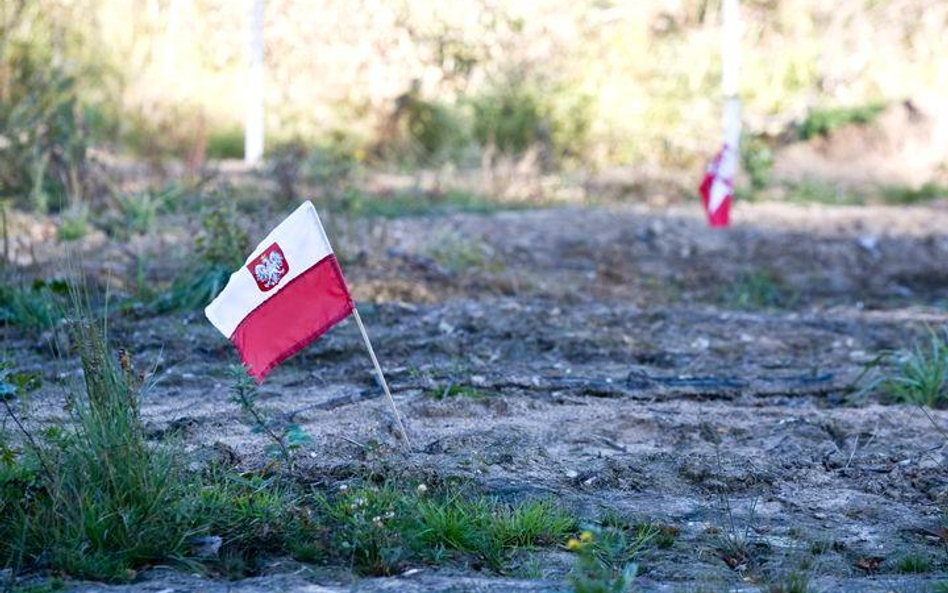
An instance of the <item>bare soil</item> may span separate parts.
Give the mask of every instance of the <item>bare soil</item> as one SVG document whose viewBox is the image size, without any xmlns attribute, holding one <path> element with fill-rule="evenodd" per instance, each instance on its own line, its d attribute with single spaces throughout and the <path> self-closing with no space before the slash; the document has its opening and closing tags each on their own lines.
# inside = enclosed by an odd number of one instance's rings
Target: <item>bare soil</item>
<svg viewBox="0 0 948 593">
<path fill-rule="evenodd" d="M 504 498 L 549 494 L 590 520 L 610 511 L 661 524 L 677 535 L 670 547 L 649 549 L 640 560 L 639 591 L 766 591 L 793 570 L 811 575 L 811 591 L 926 591 L 948 572 L 945 507 L 948 484 L 946 438 L 932 423 L 948 428 L 948 412 L 890 404 L 873 395 L 857 397 L 852 384 L 879 353 L 908 346 L 931 326 L 948 325 L 948 203 L 911 208 L 739 205 L 732 230 L 711 231 L 693 208 L 569 208 L 365 221 L 335 233 L 337 248 L 414 443 L 413 452 L 401 450 L 354 325 L 346 321 L 274 372 L 263 386 L 263 403 L 300 424 L 315 438 L 302 454 L 302 472 L 313 481 L 332 483 L 373 467 L 434 482 L 459 475 Z M 114 323 L 112 340 L 134 352 L 140 369 L 156 365 L 158 380 L 142 409 L 154 439 L 178 434 L 196 463 L 223 455 L 247 470 L 262 467 L 264 442 L 245 425 L 228 397 L 227 367 L 238 360 L 231 346 L 197 313 L 128 317 Z M 422 567 L 408 576 L 352 581 L 278 558 L 262 577 L 223 583 L 155 568 L 132 585 L 74 584 L 76 591 L 259 591 L 328 592 L 425 591 L 545 592 L 569 590 L 563 578 L 573 559 L 566 551 L 548 551 L 538 557 L 543 578 Z M 8 331 L 5 339 L 23 366 L 44 373 L 46 386 L 34 398 L 34 422 L 62 417 L 60 379 L 75 372 L 75 363 L 50 358 L 44 337 Z M 86 266 L 120 275 L 132 267 L 129 250 L 105 243 L 89 246 Z M 780 298 L 749 310 L 745 281 L 764 276 Z M 909 553 L 929 557 L 932 569 L 923 575 L 899 574 L 897 563 Z M 170 234 L 137 250 L 161 261 L 183 233 Z M 735 559 L 724 542 L 747 533 L 749 556 Z M 431 397 L 452 385 L 472 387 L 479 397 Z M 384 446 L 371 454 L 356 444 L 376 440 Z"/>
</svg>

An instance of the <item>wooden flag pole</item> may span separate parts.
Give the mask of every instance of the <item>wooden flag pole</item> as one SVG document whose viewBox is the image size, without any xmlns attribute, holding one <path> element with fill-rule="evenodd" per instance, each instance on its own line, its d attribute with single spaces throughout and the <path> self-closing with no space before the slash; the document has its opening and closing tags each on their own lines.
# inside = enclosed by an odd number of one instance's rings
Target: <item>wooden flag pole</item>
<svg viewBox="0 0 948 593">
<path fill-rule="evenodd" d="M 391 408 L 401 437 L 410 451 L 411 444 L 399 413 L 369 338 L 357 308 L 353 305 L 353 315 L 371 359 L 377 376 L 380 382 L 387 400 Z"/>
</svg>

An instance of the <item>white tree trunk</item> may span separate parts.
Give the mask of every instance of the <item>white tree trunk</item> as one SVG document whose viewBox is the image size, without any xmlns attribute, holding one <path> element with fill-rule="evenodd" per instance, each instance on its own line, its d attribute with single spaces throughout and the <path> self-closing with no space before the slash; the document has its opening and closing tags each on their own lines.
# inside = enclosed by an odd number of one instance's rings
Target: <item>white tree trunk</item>
<svg viewBox="0 0 948 593">
<path fill-rule="evenodd" d="M 251 4 L 249 35 L 248 81 L 247 90 L 247 108 L 245 130 L 245 163 L 250 164 L 258 164 L 262 158 L 264 151 L 264 77 L 263 54 L 263 21 L 265 0 L 249 0 Z"/>
</svg>

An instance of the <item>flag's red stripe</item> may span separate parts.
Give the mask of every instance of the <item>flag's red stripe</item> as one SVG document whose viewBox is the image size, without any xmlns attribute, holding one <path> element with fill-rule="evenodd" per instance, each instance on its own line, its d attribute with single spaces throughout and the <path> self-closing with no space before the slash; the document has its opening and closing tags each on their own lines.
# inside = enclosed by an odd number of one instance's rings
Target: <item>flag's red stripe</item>
<svg viewBox="0 0 948 593">
<path fill-rule="evenodd" d="M 231 337 L 250 375 L 260 381 L 277 365 L 303 348 L 350 314 L 353 308 L 353 303 L 334 255 L 330 254 L 301 274 L 295 277 L 275 294 L 247 315 L 240 323 Z"/>
</svg>

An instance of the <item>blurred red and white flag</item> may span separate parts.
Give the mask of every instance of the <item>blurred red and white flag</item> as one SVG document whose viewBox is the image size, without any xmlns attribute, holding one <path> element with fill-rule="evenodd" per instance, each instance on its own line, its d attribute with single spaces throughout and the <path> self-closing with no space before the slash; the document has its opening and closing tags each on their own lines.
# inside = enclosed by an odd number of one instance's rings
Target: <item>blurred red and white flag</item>
<svg viewBox="0 0 948 593">
<path fill-rule="evenodd" d="M 724 117 L 724 142 L 722 148 L 709 166 L 700 186 L 701 199 L 708 218 L 709 224 L 713 227 L 724 227 L 729 225 L 729 215 L 734 196 L 734 182 L 738 167 L 739 144 L 741 128 L 739 99 L 731 98 L 726 102 Z"/>
<path fill-rule="evenodd" d="M 249 374 L 259 382 L 277 365 L 299 351 L 353 312 L 354 305 L 343 276 L 314 206 L 308 200 L 283 221 L 257 246 L 241 268 L 232 274 L 226 287 L 205 309 L 206 316 L 217 329 L 234 343 Z"/>
</svg>

